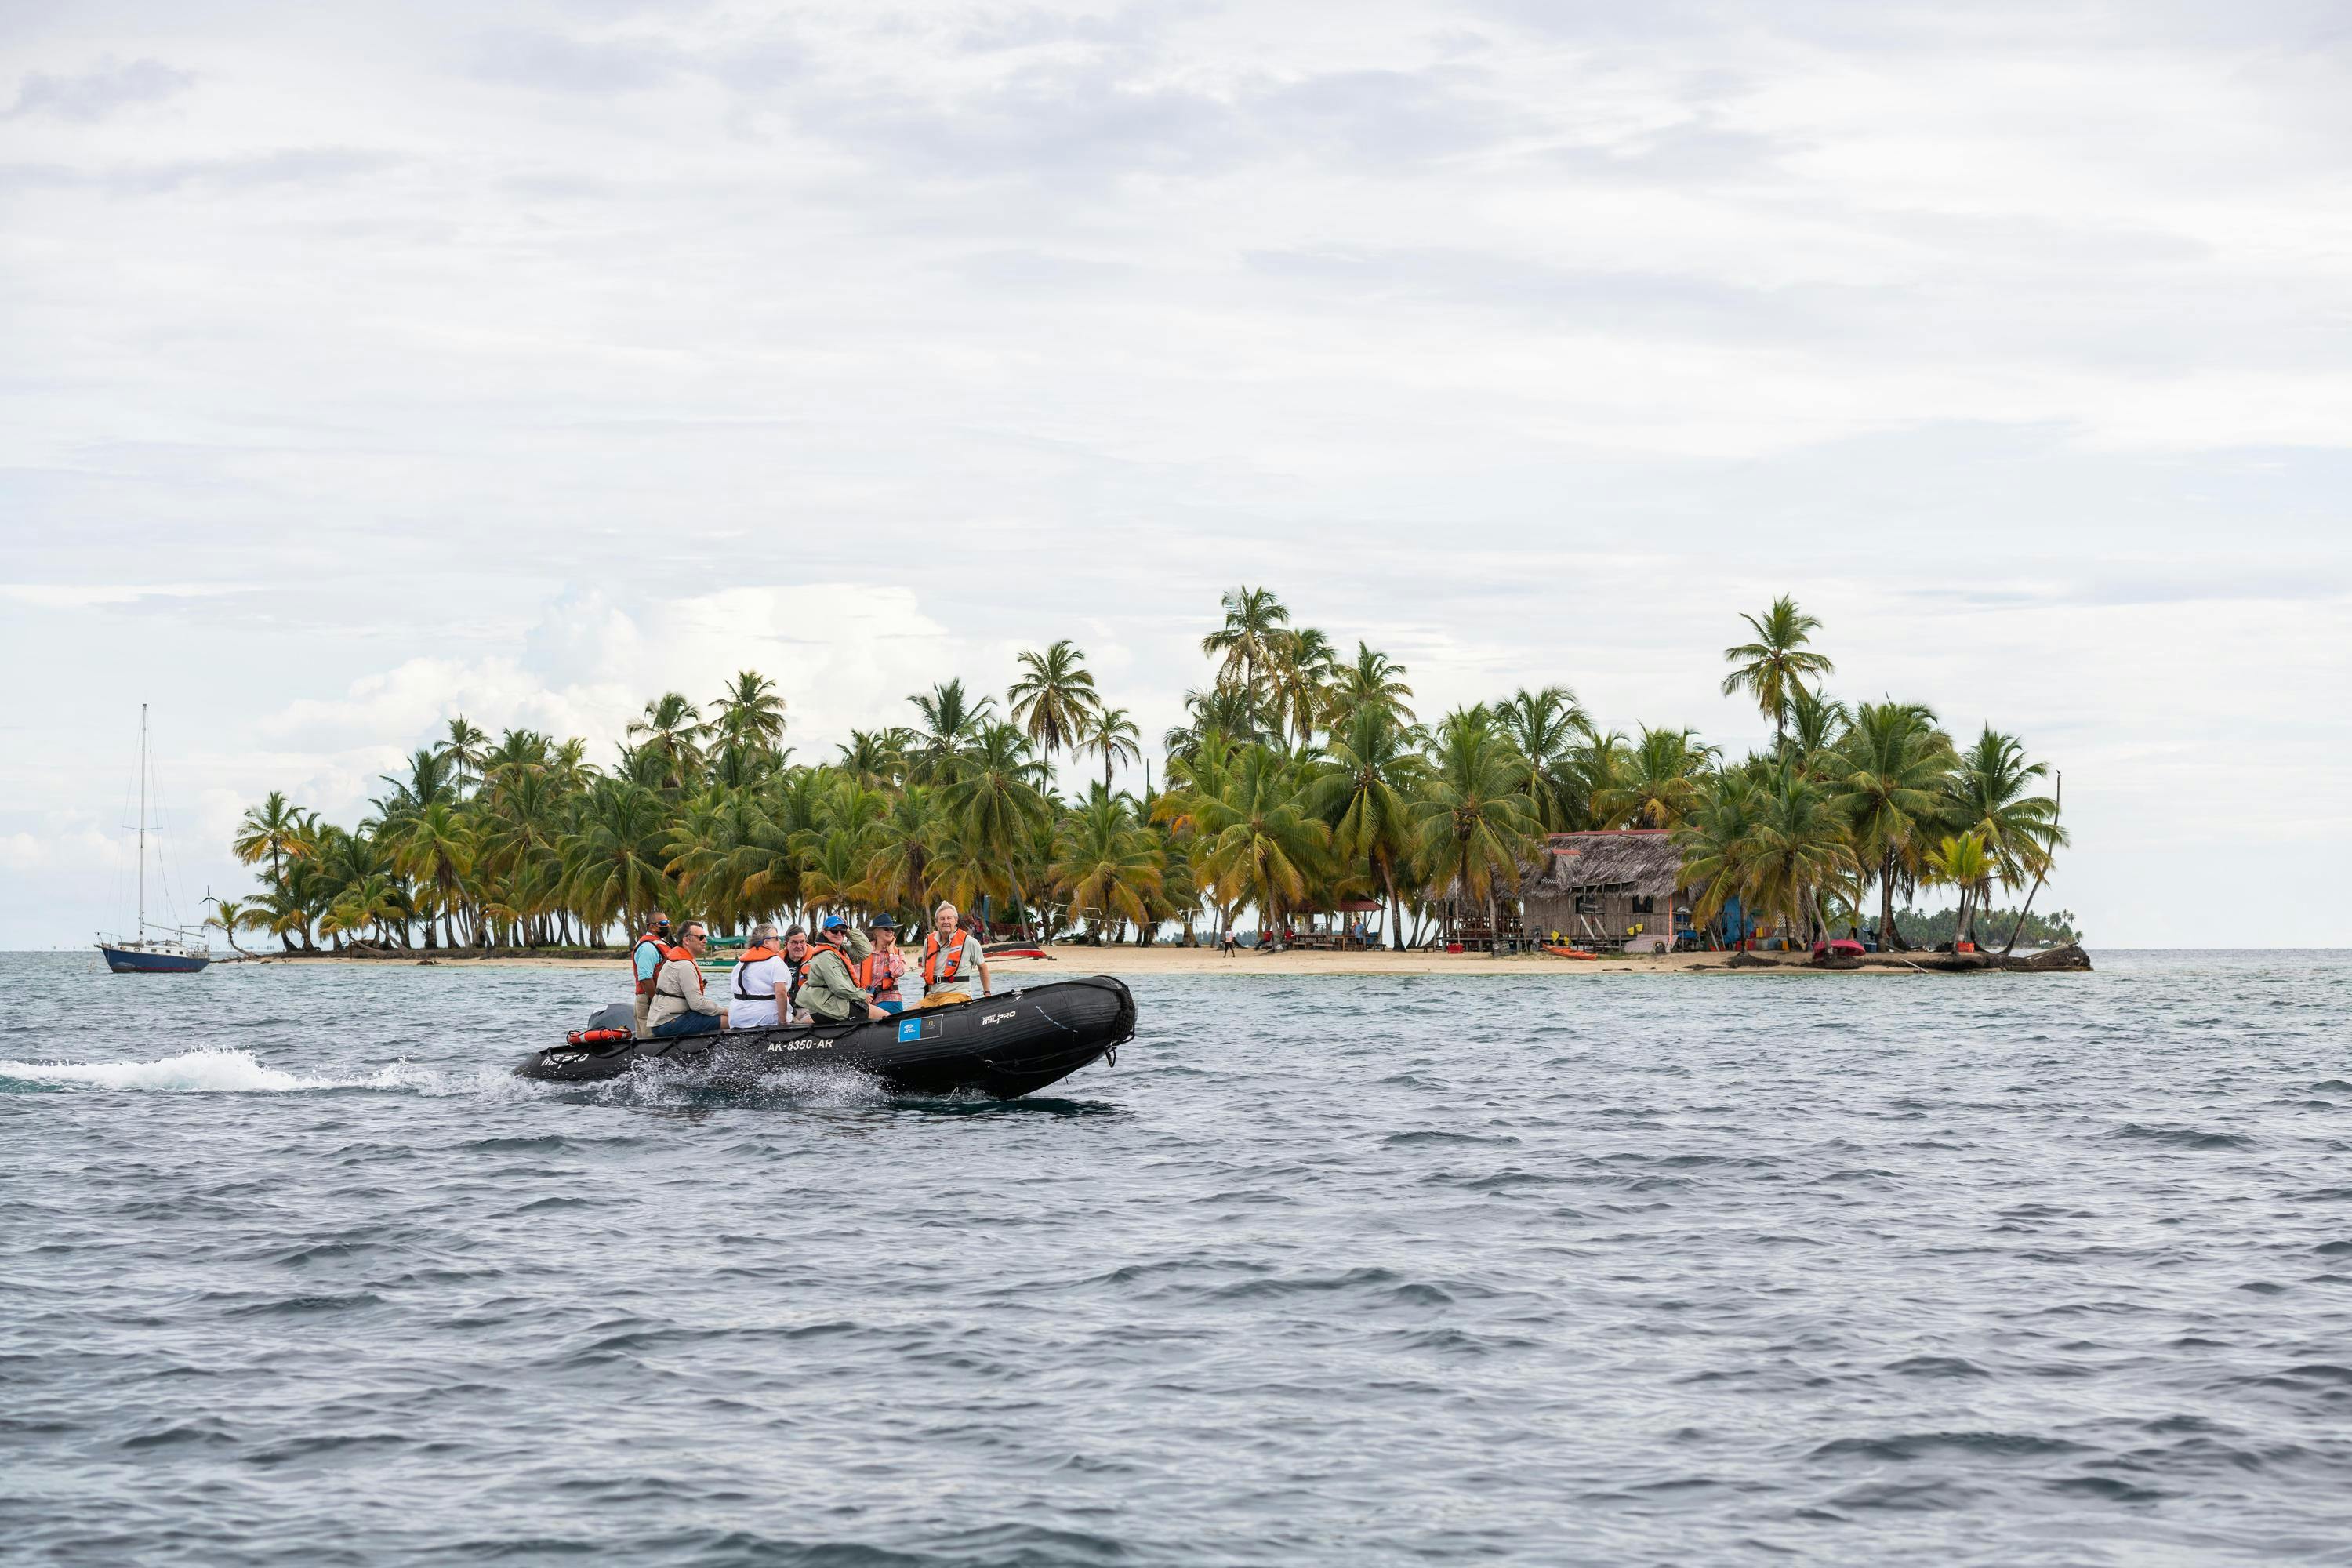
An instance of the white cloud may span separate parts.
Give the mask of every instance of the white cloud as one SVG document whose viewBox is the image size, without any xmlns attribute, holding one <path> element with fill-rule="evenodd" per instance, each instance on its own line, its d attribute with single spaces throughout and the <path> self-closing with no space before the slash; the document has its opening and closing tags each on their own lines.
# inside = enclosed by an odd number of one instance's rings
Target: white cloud
<svg viewBox="0 0 2352 1568">
<path fill-rule="evenodd" d="M 741 667 L 782 681 L 801 755 L 907 713 L 903 695 L 952 674 L 1001 692 L 1016 650 L 1070 635 L 1151 736 L 1173 719 L 1223 587 L 1265 581 L 1348 647 L 1360 635 L 1406 659 L 1430 711 L 1525 681 L 1567 680 L 1611 723 L 1695 722 L 1738 744 L 1759 728 L 1713 690 L 1733 615 L 1790 590 L 1824 615 L 1849 691 L 1897 689 L 2017 728 L 2063 763 L 2084 815 L 2067 897 L 2151 939 L 2184 935 L 2159 847 L 2182 824 L 2257 838 L 2297 831 L 2352 755 L 2342 724 L 2297 715 L 2297 692 L 2346 675 L 2352 226 L 2337 198 L 2352 143 L 2352 83 L 2325 7 L 2167 0 L 2158 16 L 2100 5 L 1556 6 L 1395 4 L 1229 7 L 620 9 L 321 10 L 303 23 L 134 3 L 33 14 L 0 47 L 11 241 L 0 249 L 0 657 L 73 686 L 75 702 L 20 708 L 0 756 L 0 837 L 15 843 L 122 773 L 139 700 L 213 835 L 231 803 L 277 784 L 347 813 L 451 713 L 608 740 L 663 689 L 707 698 Z M 2248 795 L 2208 765 L 2231 749 L 2278 758 L 2289 787 Z M 42 900 L 79 898 L 61 865 L 36 870 Z M 2315 858 L 2346 854 L 2324 811 Z"/>
<path fill-rule="evenodd" d="M 148 600 L 180 600 L 215 597 L 245 591 L 248 584 L 0 584 L 0 599 L 44 609 L 71 610 L 134 605 Z"/>
</svg>

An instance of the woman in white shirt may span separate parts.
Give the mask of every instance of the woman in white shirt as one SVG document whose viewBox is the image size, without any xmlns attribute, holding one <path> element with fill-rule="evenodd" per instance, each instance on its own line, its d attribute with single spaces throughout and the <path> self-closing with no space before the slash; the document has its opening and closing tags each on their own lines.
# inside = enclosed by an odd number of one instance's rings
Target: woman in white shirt
<svg viewBox="0 0 2352 1568">
<path fill-rule="evenodd" d="M 750 942 L 733 970 L 730 985 L 731 998 L 728 1026 L 736 1030 L 778 1027 L 779 1024 L 779 997 L 790 995 L 792 970 L 777 946 L 777 930 L 772 922 L 763 922 L 754 927 Z"/>
</svg>

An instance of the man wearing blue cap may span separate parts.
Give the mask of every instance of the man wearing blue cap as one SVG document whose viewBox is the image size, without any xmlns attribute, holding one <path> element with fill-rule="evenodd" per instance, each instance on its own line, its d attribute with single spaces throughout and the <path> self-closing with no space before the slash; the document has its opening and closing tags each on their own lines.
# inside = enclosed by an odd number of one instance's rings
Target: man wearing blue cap
<svg viewBox="0 0 2352 1568">
<path fill-rule="evenodd" d="M 871 1004 L 856 975 L 872 947 L 864 934 L 851 928 L 838 914 L 825 921 L 818 939 L 811 944 L 807 959 L 800 964 L 790 994 L 794 1010 L 816 1025 L 835 1025 L 885 1016 L 883 1011 Z"/>
</svg>

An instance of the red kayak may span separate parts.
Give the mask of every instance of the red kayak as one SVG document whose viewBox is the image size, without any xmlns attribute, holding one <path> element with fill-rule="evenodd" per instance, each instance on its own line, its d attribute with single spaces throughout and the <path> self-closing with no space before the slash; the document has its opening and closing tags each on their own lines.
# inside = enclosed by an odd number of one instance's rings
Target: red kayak
<svg viewBox="0 0 2352 1568">
<path fill-rule="evenodd" d="M 1052 955 L 1036 946 L 989 948 L 985 950 L 985 955 L 988 960 L 1007 959 L 1038 959 L 1052 960 Z"/>
</svg>

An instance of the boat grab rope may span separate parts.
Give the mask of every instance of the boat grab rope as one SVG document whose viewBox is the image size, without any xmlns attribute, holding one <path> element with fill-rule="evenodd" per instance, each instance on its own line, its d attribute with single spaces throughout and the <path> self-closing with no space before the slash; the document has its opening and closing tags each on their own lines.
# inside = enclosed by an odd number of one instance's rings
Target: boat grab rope
<svg viewBox="0 0 2352 1568">
<path fill-rule="evenodd" d="M 1080 1031 L 1056 1018 L 1042 1005 L 1032 999 L 1028 1003 L 1042 1019 L 1074 1038 L 1079 1037 Z M 1115 1068 L 1117 1045 L 1113 1044 L 1104 1048 L 1103 1058 L 1107 1064 Z M 1000 1063 L 992 1058 L 982 1058 L 985 1065 L 995 1070 L 1004 1070 Z"/>
</svg>

